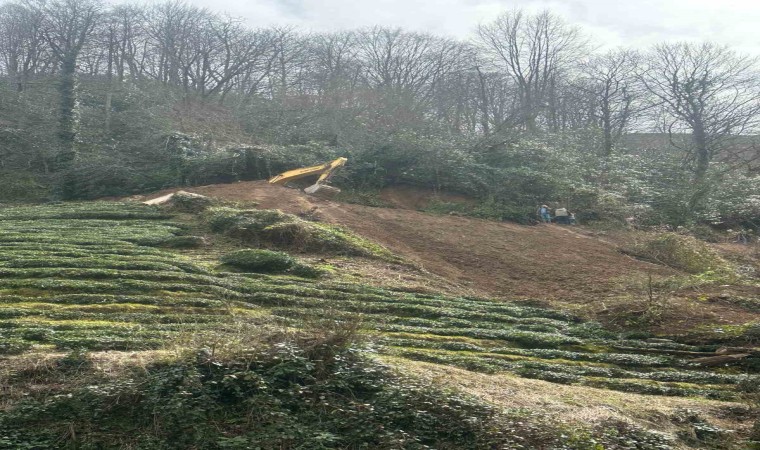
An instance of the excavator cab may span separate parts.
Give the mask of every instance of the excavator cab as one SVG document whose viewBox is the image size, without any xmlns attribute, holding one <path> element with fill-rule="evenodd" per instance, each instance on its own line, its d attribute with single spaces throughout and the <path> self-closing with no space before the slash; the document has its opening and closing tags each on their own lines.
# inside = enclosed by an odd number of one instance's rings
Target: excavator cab
<svg viewBox="0 0 760 450">
<path fill-rule="evenodd" d="M 311 177 L 317 176 L 316 181 L 303 189 L 303 191 L 309 194 L 322 196 L 326 194 L 331 195 L 337 194 L 341 190 L 326 184 L 334 173 L 347 162 L 347 158 L 341 157 L 330 162 L 320 165 L 296 169 L 284 172 L 268 180 L 270 184 L 289 185 L 305 180 Z"/>
</svg>

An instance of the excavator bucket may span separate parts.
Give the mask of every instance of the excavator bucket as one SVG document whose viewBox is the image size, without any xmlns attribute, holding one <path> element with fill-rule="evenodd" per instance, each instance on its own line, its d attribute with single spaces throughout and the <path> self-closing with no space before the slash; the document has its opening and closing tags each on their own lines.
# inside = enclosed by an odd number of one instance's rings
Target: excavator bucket
<svg viewBox="0 0 760 450">
<path fill-rule="evenodd" d="M 274 177 L 269 180 L 269 184 L 274 184 L 287 185 L 298 180 L 305 179 L 309 177 L 319 176 L 315 183 L 303 189 L 307 194 L 330 197 L 340 192 L 340 190 L 334 187 L 325 184 L 338 168 L 342 167 L 347 162 L 347 158 L 342 157 L 322 165 L 314 166 L 287 171 Z"/>
<path fill-rule="evenodd" d="M 322 197 L 331 197 L 339 193 L 340 193 L 340 189 L 329 185 L 323 184 L 314 184 L 303 189 L 305 193 Z"/>
<path fill-rule="evenodd" d="M 314 184 L 312 185 L 307 187 L 303 189 L 304 192 L 308 194 L 314 194 L 318 192 L 322 186 L 319 184 Z"/>
</svg>

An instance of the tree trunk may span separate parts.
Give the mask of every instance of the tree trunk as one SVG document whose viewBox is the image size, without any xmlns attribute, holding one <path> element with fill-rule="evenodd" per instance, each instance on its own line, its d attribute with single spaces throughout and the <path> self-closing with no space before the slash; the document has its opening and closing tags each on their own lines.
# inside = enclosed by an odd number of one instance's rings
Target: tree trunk
<svg viewBox="0 0 760 450">
<path fill-rule="evenodd" d="M 536 122 L 537 116 L 533 102 L 533 99 L 529 89 L 526 89 L 523 98 L 524 99 L 522 107 L 523 120 L 525 127 L 528 132 L 532 134 L 537 131 L 537 126 Z"/>
<path fill-rule="evenodd" d="M 697 211 L 709 193 L 709 187 L 707 177 L 707 173 L 709 165 L 710 157 L 706 134 L 702 124 L 697 124 L 693 127 L 692 138 L 695 146 L 696 166 L 694 176 L 694 183 L 695 189 L 689 200 L 688 208 L 692 212 Z"/>
<path fill-rule="evenodd" d="M 605 99 L 602 105 L 602 117 L 603 139 L 603 156 L 607 157 L 611 156 L 612 152 L 613 145 L 611 111 L 608 103 Z"/>
<path fill-rule="evenodd" d="M 111 127 L 111 119 L 112 99 L 113 95 L 112 82 L 109 80 L 108 91 L 106 95 L 105 106 L 105 119 L 104 123 L 105 131 L 106 135 L 110 135 Z"/>
<path fill-rule="evenodd" d="M 479 92 L 481 99 L 480 105 L 481 113 L 481 125 L 483 134 L 487 137 L 490 133 L 489 112 L 488 95 L 486 85 L 486 81 L 479 67 L 475 67 L 478 74 L 479 88 Z"/>
<path fill-rule="evenodd" d="M 76 157 L 76 150 L 75 141 L 77 132 L 76 128 L 77 124 L 76 113 L 76 64 L 75 59 L 71 58 L 63 61 L 61 68 L 60 79 L 58 88 L 59 92 L 59 128 L 58 133 L 60 146 L 55 163 L 55 170 L 61 170 L 70 167 Z"/>
<path fill-rule="evenodd" d="M 695 181 L 700 184 L 705 178 L 708 169 L 710 158 L 707 140 L 706 133 L 702 124 L 697 124 L 693 127 L 692 138 L 694 143 L 697 162 L 695 173 Z"/>
</svg>

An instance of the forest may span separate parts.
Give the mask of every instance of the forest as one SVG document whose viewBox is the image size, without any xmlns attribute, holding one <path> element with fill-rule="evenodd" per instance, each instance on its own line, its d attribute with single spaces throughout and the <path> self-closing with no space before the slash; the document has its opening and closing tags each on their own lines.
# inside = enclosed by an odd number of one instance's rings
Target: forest
<svg viewBox="0 0 760 450">
<path fill-rule="evenodd" d="M 510 10 L 481 24 L 464 40 L 396 28 L 378 27 L 323 33 L 282 26 L 251 28 L 244 21 L 176 1 L 144 5 L 133 3 L 111 5 L 95 0 L 19 0 L 0 5 L 0 194 L 3 203 L 124 196 L 172 187 L 268 178 L 283 170 L 346 156 L 350 162 L 334 181 L 345 200 L 373 204 L 377 191 L 388 185 L 411 185 L 437 192 L 459 193 L 478 201 L 464 205 L 439 201 L 438 210 L 524 223 L 534 220 L 537 205 L 565 206 L 578 214 L 579 221 L 655 226 L 757 230 L 760 225 L 760 82 L 758 58 L 712 42 L 663 42 L 646 49 L 601 47 L 588 32 L 553 13 Z"/>
</svg>

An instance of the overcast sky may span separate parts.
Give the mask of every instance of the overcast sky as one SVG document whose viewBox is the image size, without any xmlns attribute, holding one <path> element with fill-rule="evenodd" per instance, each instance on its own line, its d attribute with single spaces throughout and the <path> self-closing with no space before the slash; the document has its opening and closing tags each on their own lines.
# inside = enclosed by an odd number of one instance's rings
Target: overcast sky
<svg viewBox="0 0 760 450">
<path fill-rule="evenodd" d="M 463 38 L 470 35 L 478 23 L 489 21 L 501 12 L 517 7 L 535 11 L 547 8 L 563 16 L 569 21 L 579 25 L 594 38 L 594 42 L 605 47 L 626 46 L 641 48 L 664 40 L 709 40 L 729 45 L 742 52 L 760 55 L 760 0 L 324 0 L 187 0 L 189 3 L 243 18 L 253 26 L 266 26 L 276 24 L 288 24 L 312 30 L 327 31 L 375 25 L 399 26 L 404 28 Z"/>
</svg>

